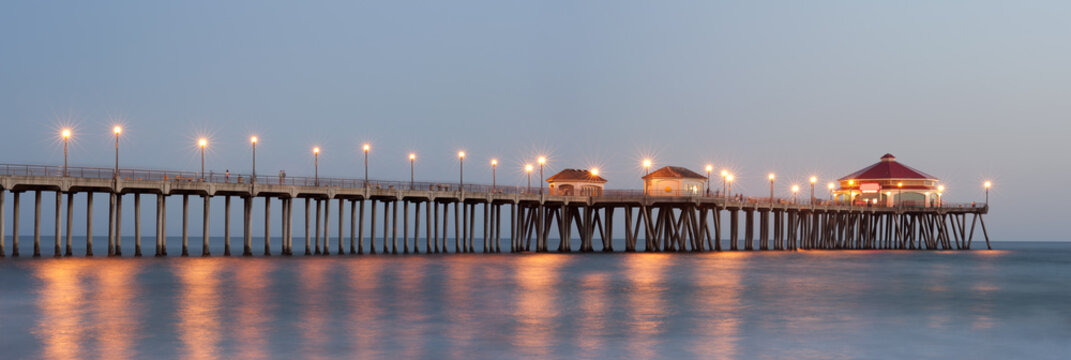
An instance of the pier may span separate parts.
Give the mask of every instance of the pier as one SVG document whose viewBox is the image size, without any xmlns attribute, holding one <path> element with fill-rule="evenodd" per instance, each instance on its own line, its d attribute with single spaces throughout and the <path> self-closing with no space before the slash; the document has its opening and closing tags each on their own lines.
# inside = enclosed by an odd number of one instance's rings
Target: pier
<svg viewBox="0 0 1071 360">
<path fill-rule="evenodd" d="M 481 253 L 520 252 L 681 252 L 824 249 L 970 250 L 976 231 L 984 239 L 986 248 L 991 248 L 983 216 L 988 213 L 988 204 L 940 204 L 936 206 L 902 206 L 868 205 L 814 199 L 807 201 L 768 197 L 764 198 L 685 193 L 651 196 L 640 190 L 607 190 L 588 196 L 555 195 L 526 187 L 305 177 L 256 177 L 235 174 L 206 176 L 199 172 L 98 168 L 33 165 L 0 165 L 0 234 L 4 233 L 6 193 L 12 193 L 12 242 L 0 241 L 0 256 L 21 256 L 19 223 L 23 195 L 34 195 L 32 256 L 41 256 L 42 193 L 55 192 L 54 254 L 72 257 L 72 233 L 85 231 L 87 256 L 93 256 L 93 195 L 108 196 L 107 256 L 122 256 L 121 227 L 124 217 L 134 221 L 134 257 L 149 253 L 167 257 L 166 200 L 179 198 L 182 202 L 181 256 L 209 256 L 210 198 L 224 197 L 224 256 L 231 256 L 231 201 L 242 201 L 242 255 L 253 256 L 253 199 L 264 199 L 264 234 L 263 255 L 293 255 L 294 199 L 304 204 L 304 255 L 440 253 L 474 253 L 479 235 Z M 199 253 L 190 252 L 188 239 L 190 197 L 202 201 L 203 242 Z M 152 196 L 157 204 L 153 249 L 142 249 L 141 197 Z M 85 229 L 71 228 L 75 211 L 74 194 L 86 193 Z M 282 232 L 274 249 L 270 234 L 272 221 L 280 221 Z M 134 214 L 122 214 L 121 203 L 133 197 Z M 624 249 L 615 249 L 612 240 L 616 234 L 624 234 Z M 574 249 L 572 239 L 580 239 L 579 247 Z M 623 224 L 614 224 L 619 215 L 623 215 Z M 277 213 L 270 210 L 274 202 L 278 207 Z"/>
</svg>

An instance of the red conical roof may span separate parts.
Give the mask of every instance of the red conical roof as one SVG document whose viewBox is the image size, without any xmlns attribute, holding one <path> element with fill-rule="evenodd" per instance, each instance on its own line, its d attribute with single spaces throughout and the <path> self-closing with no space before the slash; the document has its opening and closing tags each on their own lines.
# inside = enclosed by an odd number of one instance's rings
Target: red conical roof
<svg viewBox="0 0 1071 360">
<path fill-rule="evenodd" d="M 885 154 L 879 162 L 862 169 L 839 179 L 840 180 L 866 180 L 889 179 L 927 179 L 938 180 L 934 176 L 927 174 L 898 162 L 893 154 Z"/>
</svg>

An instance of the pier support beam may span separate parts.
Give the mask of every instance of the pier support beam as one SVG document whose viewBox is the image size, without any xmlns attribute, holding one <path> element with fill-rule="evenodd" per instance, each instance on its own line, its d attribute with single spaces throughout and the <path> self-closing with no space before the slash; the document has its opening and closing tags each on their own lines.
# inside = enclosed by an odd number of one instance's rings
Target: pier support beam
<svg viewBox="0 0 1071 360">
<path fill-rule="evenodd" d="M 231 195 L 226 195 L 224 199 L 225 203 L 224 224 L 224 256 L 231 256 L 231 241 L 230 234 L 231 210 Z"/>
<path fill-rule="evenodd" d="M 62 202 L 63 196 L 61 192 L 57 191 L 55 194 L 55 207 L 54 214 L 55 212 L 54 225 L 54 257 L 62 257 L 61 240 L 62 234 L 61 229 L 62 213 L 61 215 L 62 207 Z M 0 242 L 2 242 L 2 236 L 3 232 L 0 232 Z"/>
<path fill-rule="evenodd" d="M 142 256 L 141 235 L 141 212 L 140 208 L 141 202 L 140 197 L 140 193 L 134 193 L 134 205 L 135 209 L 134 218 L 135 224 L 134 228 L 135 234 L 135 252 L 134 256 L 138 257 Z"/>
<path fill-rule="evenodd" d="M 86 251 L 85 256 L 89 257 L 93 256 L 92 216 L 93 192 L 87 192 L 86 238 Z M 18 193 L 15 193 L 15 200 L 16 208 L 17 210 L 18 198 Z M 17 245 L 13 248 L 17 253 Z M 16 211 L 16 217 L 19 212 Z"/>
<path fill-rule="evenodd" d="M 122 256 L 122 194 L 116 193 L 115 196 L 116 201 L 115 220 L 115 256 Z"/>
<path fill-rule="evenodd" d="M 182 194 L 182 231 L 181 256 L 185 257 L 189 256 L 188 249 L 188 208 L 189 198 L 188 194 Z"/>
<path fill-rule="evenodd" d="M 320 255 L 321 253 L 320 247 L 321 237 L 321 222 L 322 204 L 322 200 L 316 198 L 315 203 L 316 207 L 315 216 L 315 229 L 314 248 L 313 255 Z"/>
<path fill-rule="evenodd" d="M 114 192 L 112 192 L 108 194 L 109 196 L 109 208 L 107 230 L 107 256 L 115 256 L 115 237 L 114 228 L 115 222 L 116 202 L 115 198 L 116 196 Z"/>
<path fill-rule="evenodd" d="M 321 255 L 325 255 L 325 256 L 330 254 L 329 248 L 330 228 L 330 209 L 331 199 L 327 197 L 324 201 L 323 211 L 324 209 L 323 230 L 322 251 Z"/>
<path fill-rule="evenodd" d="M 206 195 L 207 196 L 202 196 L 203 206 L 203 222 L 202 235 L 203 241 L 202 252 L 202 256 L 210 256 L 209 239 L 209 227 L 210 205 L 210 197 Z"/>
<path fill-rule="evenodd" d="M 338 201 L 338 223 L 337 250 L 337 254 L 341 255 L 345 254 L 344 245 L 343 247 L 344 239 L 343 241 L 344 231 L 344 206 L 345 200 L 341 198 Z"/>
<path fill-rule="evenodd" d="M 243 196 L 243 256 L 252 256 L 252 226 L 251 222 L 252 204 L 253 199 L 252 196 Z"/>
<path fill-rule="evenodd" d="M 41 217 L 41 191 L 37 190 L 39 191 L 35 191 L 34 224 L 34 248 L 33 257 L 40 257 L 41 255 L 40 235 Z"/>
<path fill-rule="evenodd" d="M 311 198 L 305 198 L 305 207 L 304 226 L 305 244 L 304 255 L 311 255 L 311 247 L 310 226 Z"/>
<path fill-rule="evenodd" d="M 271 228 L 270 223 L 271 197 L 265 197 L 264 208 L 264 256 L 271 256 L 270 239 L 270 230 Z"/>
</svg>

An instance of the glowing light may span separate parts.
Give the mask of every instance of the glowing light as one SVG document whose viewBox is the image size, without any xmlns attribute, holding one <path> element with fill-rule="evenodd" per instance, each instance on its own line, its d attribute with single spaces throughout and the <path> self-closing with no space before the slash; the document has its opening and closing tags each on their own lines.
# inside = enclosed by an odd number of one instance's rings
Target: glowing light
<svg viewBox="0 0 1071 360">
<path fill-rule="evenodd" d="M 258 142 L 258 138 L 256 136 L 252 136 L 250 139 L 250 140 L 252 144 L 256 144 Z"/>
<path fill-rule="evenodd" d="M 363 150 L 364 152 L 368 152 L 370 149 L 370 145 L 368 144 L 363 144 Z"/>
<path fill-rule="evenodd" d="M 531 173 L 529 172 L 533 171 L 533 166 L 530 164 L 526 164 L 525 167 L 525 171 Z"/>
<path fill-rule="evenodd" d="M 314 154 L 318 154 L 320 152 L 320 148 L 318 147 L 314 147 L 313 150 Z"/>
<path fill-rule="evenodd" d="M 985 181 L 984 183 L 984 187 L 987 189 L 991 187 L 992 183 L 989 181 Z"/>
<path fill-rule="evenodd" d="M 590 170 L 590 173 L 595 176 L 598 176 L 599 174 L 599 170 L 598 168 L 594 168 Z"/>
<path fill-rule="evenodd" d="M 811 176 L 809 180 L 811 184 L 815 184 L 817 180 L 818 179 L 814 176 Z"/>
<path fill-rule="evenodd" d="M 731 175 L 727 175 L 726 179 L 728 180 L 726 181 L 732 182 L 734 180 L 734 176 L 730 174 Z"/>
<path fill-rule="evenodd" d="M 768 176 L 769 180 L 773 181 L 775 179 L 775 175 L 774 173 L 770 173 Z"/>
<path fill-rule="evenodd" d="M 943 185 L 939 185 L 938 188 L 939 194 L 945 190 L 945 187 Z"/>
<path fill-rule="evenodd" d="M 854 184 L 854 180 L 848 180 L 848 185 L 850 186 Z"/>
<path fill-rule="evenodd" d="M 409 155 L 409 159 L 411 160 L 415 160 L 416 155 L 414 154 L 416 153 L 410 153 Z"/>
<path fill-rule="evenodd" d="M 712 172 L 713 170 L 713 166 L 709 164 L 705 166 L 705 168 L 708 173 Z"/>
<path fill-rule="evenodd" d="M 831 182 L 827 184 L 828 189 L 833 190 L 835 186 L 835 184 Z"/>
<path fill-rule="evenodd" d="M 898 182 L 897 184 L 898 188 L 902 188 L 903 184 L 902 182 Z"/>
<path fill-rule="evenodd" d="M 644 159 L 642 163 L 642 164 L 645 169 L 650 168 L 652 164 L 650 159 Z"/>
<path fill-rule="evenodd" d="M 113 128 L 113 132 L 117 135 L 121 134 L 122 130 L 123 129 L 119 126 L 116 126 Z"/>
<path fill-rule="evenodd" d="M 68 139 L 71 135 L 71 130 L 69 129 L 63 129 L 61 132 L 61 136 L 66 139 L 67 137 Z"/>
<path fill-rule="evenodd" d="M 465 156 L 465 152 L 463 151 L 459 151 L 458 153 L 458 157 L 463 159 Z"/>
<path fill-rule="evenodd" d="M 207 139 L 203 138 L 200 138 L 198 142 L 198 145 L 203 148 L 207 146 Z"/>
<path fill-rule="evenodd" d="M 537 162 L 541 165 L 546 163 L 546 158 L 542 156 L 540 156 L 537 160 Z"/>
<path fill-rule="evenodd" d="M 722 170 L 721 172 L 721 176 L 724 177 L 728 176 L 728 171 L 726 170 Z"/>
<path fill-rule="evenodd" d="M 793 185 L 791 189 L 793 193 L 795 193 L 799 191 L 799 186 L 797 185 Z"/>
<path fill-rule="evenodd" d="M 492 159 L 491 161 L 491 165 L 496 166 L 497 166 L 498 162 L 497 159 Z"/>
</svg>

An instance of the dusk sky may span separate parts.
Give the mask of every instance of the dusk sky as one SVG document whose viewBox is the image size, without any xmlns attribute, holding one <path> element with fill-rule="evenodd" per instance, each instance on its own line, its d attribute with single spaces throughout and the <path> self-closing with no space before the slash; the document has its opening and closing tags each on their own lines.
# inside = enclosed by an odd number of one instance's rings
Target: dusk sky
<svg viewBox="0 0 1071 360">
<path fill-rule="evenodd" d="M 1063 1 L 972 1 L 841 1 L 727 2 L 705 1 L 411 1 L 348 2 L 218 1 L 101 1 L 79 2 L 5 1 L 0 6 L 0 163 L 60 165 L 63 160 L 59 128 L 74 127 L 71 166 L 112 166 L 112 125 L 122 124 L 121 166 L 196 171 L 200 164 L 194 141 L 202 134 L 210 139 L 207 167 L 214 171 L 249 172 L 249 135 L 258 135 L 258 173 L 312 175 L 312 146 L 321 146 L 321 176 L 361 177 L 360 145 L 372 143 L 371 178 L 408 180 L 408 152 L 417 153 L 417 180 L 455 181 L 458 149 L 466 151 L 466 182 L 490 183 L 490 158 L 500 159 L 499 184 L 524 184 L 522 165 L 544 154 L 550 159 L 546 177 L 561 169 L 599 167 L 610 188 L 641 188 L 641 159 L 650 155 L 656 166 L 680 164 L 700 172 L 706 163 L 735 172 L 739 191 L 761 197 L 767 190 L 766 173 L 777 172 L 780 195 L 814 173 L 822 184 L 875 162 L 885 153 L 894 153 L 901 162 L 939 177 L 947 188 L 946 202 L 983 201 L 982 181 L 993 180 L 991 213 L 986 218 L 993 240 L 1067 240 L 1063 224 L 1071 195 L 1067 188 L 1071 101 L 1070 3 Z"/>
</svg>

